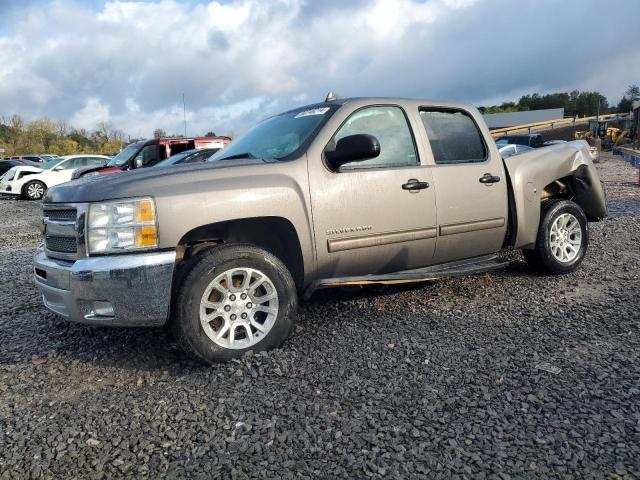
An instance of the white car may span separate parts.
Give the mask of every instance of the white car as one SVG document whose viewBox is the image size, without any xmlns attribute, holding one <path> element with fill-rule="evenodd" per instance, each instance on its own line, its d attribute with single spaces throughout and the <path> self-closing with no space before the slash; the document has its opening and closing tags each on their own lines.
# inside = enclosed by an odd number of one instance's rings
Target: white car
<svg viewBox="0 0 640 480">
<path fill-rule="evenodd" d="M 517 144 L 507 144 L 499 143 L 497 144 L 499 152 L 503 158 L 506 158 L 514 155 L 518 155 L 526 152 L 534 150 L 534 148 L 528 146 Z"/>
<path fill-rule="evenodd" d="M 0 179 L 0 194 L 14 195 L 31 200 L 40 200 L 48 188 L 71 180 L 73 171 L 78 168 L 97 165 L 105 165 L 111 158 L 104 155 L 81 155 L 69 155 L 43 163 L 40 167 L 28 166 L 16 166 L 7 171 Z"/>
</svg>

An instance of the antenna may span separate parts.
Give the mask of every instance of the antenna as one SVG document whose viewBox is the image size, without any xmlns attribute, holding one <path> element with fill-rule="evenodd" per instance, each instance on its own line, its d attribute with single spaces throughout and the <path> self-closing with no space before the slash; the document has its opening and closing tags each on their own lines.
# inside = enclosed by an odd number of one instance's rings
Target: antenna
<svg viewBox="0 0 640 480">
<path fill-rule="evenodd" d="M 328 93 L 325 99 L 325 102 L 331 102 L 337 100 L 337 94 L 334 92 L 332 91 Z"/>
<path fill-rule="evenodd" d="M 185 99 L 185 95 L 183 92 L 182 96 L 183 104 L 183 112 L 184 130 L 184 136 L 186 139 L 187 134 L 186 117 L 186 110 Z"/>
</svg>

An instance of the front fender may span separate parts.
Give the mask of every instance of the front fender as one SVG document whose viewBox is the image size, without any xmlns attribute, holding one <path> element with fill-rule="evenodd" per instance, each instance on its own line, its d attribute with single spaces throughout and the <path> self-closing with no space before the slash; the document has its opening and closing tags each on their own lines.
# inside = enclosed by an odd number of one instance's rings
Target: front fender
<svg viewBox="0 0 640 480">
<path fill-rule="evenodd" d="M 17 180 L 13 179 L 13 189 L 17 192 L 22 193 L 24 186 L 29 182 L 34 180 L 39 181 L 44 184 L 45 184 L 45 188 L 49 188 L 47 184 L 41 177 L 40 173 L 29 174 L 24 176 Z"/>
<path fill-rule="evenodd" d="M 540 211 L 545 187 L 557 180 L 572 176 L 579 187 L 572 199 L 581 206 L 590 220 L 600 220 L 606 216 L 606 203 L 604 189 L 591 158 L 587 143 L 581 140 L 540 148 L 528 153 L 510 157 L 505 160 L 505 166 L 512 182 L 517 229 L 514 248 L 530 248 L 535 245 L 540 219 Z"/>
<path fill-rule="evenodd" d="M 305 272 L 314 271 L 315 253 L 305 161 L 297 161 L 271 165 L 266 168 L 252 170 L 250 175 L 242 168 L 225 169 L 214 181 L 205 178 L 187 183 L 183 192 L 176 191 L 175 184 L 170 193 L 164 194 L 160 192 L 155 195 L 158 216 L 160 248 L 175 248 L 186 234 L 199 227 L 214 223 L 260 217 L 280 217 L 289 221 L 295 228 L 300 244 Z"/>
</svg>

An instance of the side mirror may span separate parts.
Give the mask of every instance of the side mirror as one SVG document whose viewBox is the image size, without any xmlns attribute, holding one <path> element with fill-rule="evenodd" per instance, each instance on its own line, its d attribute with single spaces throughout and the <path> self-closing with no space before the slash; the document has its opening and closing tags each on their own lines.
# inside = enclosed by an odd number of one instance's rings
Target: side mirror
<svg viewBox="0 0 640 480">
<path fill-rule="evenodd" d="M 376 137 L 368 134 L 356 134 L 341 138 L 336 144 L 334 150 L 325 150 L 325 156 L 328 162 L 336 169 L 346 163 L 357 161 L 362 161 L 378 157 L 380 153 L 380 144 Z"/>
<path fill-rule="evenodd" d="M 53 168 L 53 171 L 57 171 L 55 172 L 60 171 L 64 169 L 60 166 L 57 166 Z"/>
</svg>

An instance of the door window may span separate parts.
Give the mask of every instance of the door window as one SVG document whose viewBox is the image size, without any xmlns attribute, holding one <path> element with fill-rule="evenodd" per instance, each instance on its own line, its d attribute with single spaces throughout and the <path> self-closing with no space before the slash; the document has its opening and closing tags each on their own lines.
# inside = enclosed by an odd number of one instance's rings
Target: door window
<svg viewBox="0 0 640 480">
<path fill-rule="evenodd" d="M 98 157 L 85 157 L 85 162 L 84 164 L 88 166 L 103 165 L 106 163 L 106 159 L 105 159 Z"/>
<path fill-rule="evenodd" d="M 451 164 L 485 162 L 487 155 L 486 148 L 481 134 L 473 119 L 467 114 L 461 111 L 445 110 L 429 110 L 420 110 L 420 116 L 428 137 L 436 164 Z"/>
<path fill-rule="evenodd" d="M 419 162 L 412 134 L 403 110 L 395 106 L 372 106 L 354 112 L 340 128 L 334 137 L 333 144 L 342 138 L 356 134 L 368 134 L 376 137 L 380 145 L 380 153 L 378 157 L 363 161 L 352 162 L 344 164 L 341 169 L 394 167 L 395 166 L 414 166 Z"/>
<path fill-rule="evenodd" d="M 135 163 L 136 167 L 141 167 L 150 165 L 156 163 L 158 159 L 158 147 L 154 144 L 145 147 L 141 150 L 135 158 Z"/>
<path fill-rule="evenodd" d="M 56 166 L 56 170 L 65 170 L 77 168 L 81 166 L 82 166 L 82 158 L 72 158 L 74 159 L 69 159 L 61 163 Z"/>
</svg>

